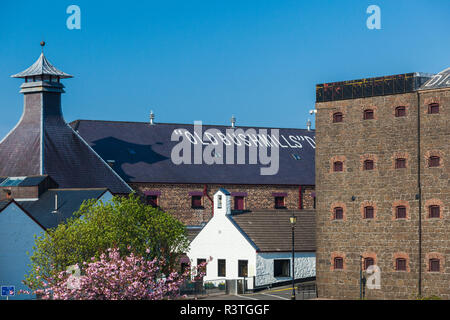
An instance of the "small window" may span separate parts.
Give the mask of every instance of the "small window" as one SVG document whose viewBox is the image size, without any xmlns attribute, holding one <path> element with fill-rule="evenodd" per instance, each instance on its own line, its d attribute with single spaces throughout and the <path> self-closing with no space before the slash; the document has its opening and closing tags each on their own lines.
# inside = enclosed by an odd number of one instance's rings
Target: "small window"
<svg viewBox="0 0 450 320">
<path fill-rule="evenodd" d="M 188 270 L 190 270 L 190 264 L 186 262 L 182 262 L 184 263 L 181 263 L 180 272 L 182 274 Z"/>
<path fill-rule="evenodd" d="M 365 111 L 364 109 L 363 115 L 363 119 L 366 120 L 374 119 L 374 111 L 371 109 L 366 109 Z"/>
<path fill-rule="evenodd" d="M 337 162 L 334 162 L 333 167 L 334 172 L 342 172 L 343 170 L 343 162 L 339 161 L 335 161 Z"/>
<path fill-rule="evenodd" d="M 244 210 L 244 197 L 242 196 L 235 196 L 234 199 L 234 209 L 240 211 Z"/>
<path fill-rule="evenodd" d="M 248 261 L 246 260 L 238 260 L 238 277 L 248 277 Z"/>
<path fill-rule="evenodd" d="M 364 218 L 367 219 L 373 219 L 374 217 L 374 208 L 371 206 L 368 206 L 364 207 Z"/>
<path fill-rule="evenodd" d="M 433 104 L 429 104 L 428 109 L 428 113 L 431 114 L 438 114 L 439 112 L 439 104 L 437 103 L 431 103 Z"/>
<path fill-rule="evenodd" d="M 404 106 L 399 106 L 395 108 L 395 117 L 402 117 L 406 116 L 406 107 Z"/>
<path fill-rule="evenodd" d="M 202 196 L 199 196 L 196 195 L 192 196 L 192 208 L 202 208 Z"/>
<path fill-rule="evenodd" d="M 285 200 L 284 198 L 286 197 L 281 196 L 277 196 L 273 198 L 275 198 L 275 208 L 277 209 L 281 209 L 285 208 Z"/>
<path fill-rule="evenodd" d="M 218 259 L 218 277 L 225 277 L 226 275 L 226 260 L 224 259 Z"/>
<path fill-rule="evenodd" d="M 406 159 L 404 158 L 397 158 L 395 161 L 395 168 L 398 169 L 406 168 Z"/>
<path fill-rule="evenodd" d="M 436 205 L 433 205 L 429 206 L 429 218 L 440 218 L 440 206 Z"/>
<path fill-rule="evenodd" d="M 366 170 L 373 170 L 374 168 L 374 161 L 372 160 L 365 160 L 364 163 L 363 167 L 365 171 Z"/>
<path fill-rule="evenodd" d="M 337 220 L 342 220 L 343 218 L 343 208 L 341 207 L 338 207 L 334 208 L 334 219 Z"/>
<path fill-rule="evenodd" d="M 435 258 L 431 258 L 433 259 L 429 259 L 429 271 L 432 272 L 439 272 L 440 270 L 440 260 Z"/>
<path fill-rule="evenodd" d="M 334 269 L 337 270 L 342 270 L 343 268 L 343 258 L 341 257 L 335 257 L 334 260 Z"/>
<path fill-rule="evenodd" d="M 429 167 L 439 167 L 440 165 L 440 157 L 436 156 L 431 156 L 430 158 L 429 156 L 428 163 Z"/>
<path fill-rule="evenodd" d="M 343 114 L 341 112 L 337 112 L 333 114 L 333 123 L 336 123 L 343 122 Z"/>
<path fill-rule="evenodd" d="M 366 257 L 368 258 L 364 258 L 364 270 L 367 270 L 369 266 L 374 265 L 374 259 L 370 257 Z"/>
<path fill-rule="evenodd" d="M 396 271 L 406 271 L 406 259 L 402 258 L 397 258 L 395 262 L 395 267 Z"/>
<path fill-rule="evenodd" d="M 158 196 L 156 195 L 147 195 L 146 198 L 147 205 L 149 205 L 153 207 L 158 207 Z"/>
<path fill-rule="evenodd" d="M 274 260 L 274 277 L 289 277 L 290 275 L 290 260 L 288 259 L 284 259 L 282 260 Z"/>
<path fill-rule="evenodd" d="M 402 219 L 406 218 L 406 207 L 404 206 L 397 206 L 396 209 L 396 219 Z"/>
</svg>

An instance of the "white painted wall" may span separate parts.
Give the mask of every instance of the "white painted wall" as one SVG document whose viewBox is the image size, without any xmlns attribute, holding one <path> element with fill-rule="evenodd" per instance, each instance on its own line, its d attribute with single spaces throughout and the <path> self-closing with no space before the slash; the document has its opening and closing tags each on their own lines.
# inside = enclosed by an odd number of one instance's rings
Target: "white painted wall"
<svg viewBox="0 0 450 320">
<path fill-rule="evenodd" d="M 214 216 L 199 233 L 195 239 L 191 242 L 190 249 L 187 255 L 191 261 L 192 266 L 197 265 L 197 259 L 208 259 L 212 256 L 212 261 L 208 263 L 204 281 L 218 283 L 222 282 L 226 279 L 239 279 L 238 274 L 238 260 L 248 260 L 248 288 L 253 290 L 254 286 L 266 285 L 271 283 L 287 281 L 291 280 L 291 277 L 274 277 L 274 259 L 292 259 L 292 254 L 288 252 L 284 253 L 275 252 L 267 253 L 257 253 L 255 248 L 239 230 L 228 217 L 231 215 L 231 196 L 225 194 L 219 190 L 214 196 Z M 315 276 L 315 253 L 307 253 L 295 252 L 295 278 L 298 279 Z M 226 259 L 226 277 L 218 277 L 218 259 Z M 218 208 L 218 197 L 222 196 L 222 207 Z M 253 284 L 253 277 L 255 276 L 255 284 Z"/>
<path fill-rule="evenodd" d="M 208 263 L 204 281 L 218 280 L 214 282 L 218 283 L 226 279 L 239 279 L 238 274 L 238 260 L 248 260 L 248 277 L 254 277 L 256 270 L 256 250 L 234 225 L 227 216 L 231 213 L 231 197 L 219 191 L 214 195 L 214 216 L 191 243 L 189 252 L 187 254 L 193 267 L 197 264 L 197 259 L 209 259 L 210 256 L 213 260 Z M 226 277 L 218 277 L 218 259 L 226 259 Z M 217 196 L 222 195 L 222 208 L 217 208 Z"/>
<path fill-rule="evenodd" d="M 260 286 L 278 282 L 288 281 L 292 279 L 291 277 L 274 277 L 274 260 L 279 259 L 290 259 L 290 275 L 292 272 L 292 253 L 284 252 L 282 253 L 274 252 L 272 253 L 258 253 L 256 257 L 256 274 L 255 285 Z M 313 277 L 316 275 L 315 268 L 315 253 L 311 252 L 303 253 L 299 252 L 295 252 L 294 258 L 295 262 L 294 269 L 295 275 L 295 279 L 300 279 L 309 277 Z"/>
</svg>

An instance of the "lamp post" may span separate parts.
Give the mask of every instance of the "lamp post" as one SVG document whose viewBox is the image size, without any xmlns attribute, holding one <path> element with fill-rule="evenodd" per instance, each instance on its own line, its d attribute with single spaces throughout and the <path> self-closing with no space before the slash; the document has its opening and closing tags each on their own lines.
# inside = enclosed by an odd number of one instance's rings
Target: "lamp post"
<svg viewBox="0 0 450 320">
<path fill-rule="evenodd" d="M 294 239 L 294 235 L 296 220 L 296 216 L 295 218 L 294 212 L 292 212 L 292 216 L 290 217 L 290 221 L 292 229 L 292 293 L 291 300 L 296 300 L 295 285 L 295 256 Z"/>
</svg>

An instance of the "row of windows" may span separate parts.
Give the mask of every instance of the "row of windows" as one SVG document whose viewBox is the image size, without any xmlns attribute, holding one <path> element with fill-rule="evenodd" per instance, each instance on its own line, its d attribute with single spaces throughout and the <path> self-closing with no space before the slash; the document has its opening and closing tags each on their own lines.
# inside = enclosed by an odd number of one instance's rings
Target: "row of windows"
<svg viewBox="0 0 450 320">
<path fill-rule="evenodd" d="M 273 262 L 273 277 L 290 277 L 290 259 L 274 259 Z M 248 277 L 248 260 L 238 260 L 238 277 Z M 217 259 L 217 277 L 226 277 L 226 259 Z M 201 265 L 201 264 L 206 262 L 206 259 L 197 259 L 197 266 Z M 182 266 L 182 273 L 187 266 L 184 263 Z M 206 269 L 203 268 L 202 271 L 206 274 Z"/>
<path fill-rule="evenodd" d="M 438 205 L 429 205 L 428 208 L 428 218 L 441 218 L 441 207 Z M 406 206 L 401 205 L 395 207 L 395 219 L 407 219 L 407 210 Z M 362 209 L 364 210 L 363 215 L 363 219 L 374 219 L 374 211 L 375 211 L 373 206 L 366 206 Z M 341 207 L 335 207 L 333 210 L 333 220 L 340 220 L 344 219 L 344 209 Z"/>
<path fill-rule="evenodd" d="M 431 156 L 427 159 L 428 165 L 428 167 L 439 167 L 441 164 L 441 158 L 438 156 Z M 367 159 L 363 161 L 363 170 L 374 170 L 375 166 L 375 164 L 374 160 L 368 159 Z M 407 160 L 404 158 L 396 158 L 395 161 L 395 169 L 399 169 L 406 168 Z M 334 161 L 333 164 L 333 171 L 336 172 L 342 172 L 344 169 L 344 162 L 342 161 Z"/>
<path fill-rule="evenodd" d="M 363 110 L 363 120 L 369 120 L 374 119 L 375 114 L 375 110 L 373 109 L 367 109 Z M 406 106 L 399 106 L 395 108 L 395 117 L 405 117 L 407 114 L 406 110 Z M 428 105 L 428 114 L 438 114 L 439 112 L 439 104 L 437 103 L 432 103 Z M 333 123 L 339 123 L 344 121 L 344 116 L 342 112 L 336 112 L 334 113 L 333 114 Z"/>
<path fill-rule="evenodd" d="M 200 209 L 204 208 L 203 205 L 203 197 L 199 195 L 192 195 L 191 198 L 191 208 L 196 209 Z M 245 210 L 245 196 L 234 196 L 234 210 L 238 210 L 240 211 Z M 274 209 L 286 209 L 285 202 L 285 196 L 273 196 Z M 159 196 L 155 195 L 147 195 L 146 200 L 147 204 L 154 207 L 159 207 Z"/>
<path fill-rule="evenodd" d="M 441 262 L 439 258 L 432 258 L 428 260 L 428 272 L 441 272 Z M 406 258 L 396 258 L 395 261 L 394 271 L 407 271 L 407 264 L 408 262 Z M 334 257 L 333 262 L 333 268 L 336 270 L 344 270 L 344 257 Z M 374 265 L 374 259 L 370 257 L 363 258 L 362 266 L 364 270 L 368 270 L 369 266 Z"/>
</svg>

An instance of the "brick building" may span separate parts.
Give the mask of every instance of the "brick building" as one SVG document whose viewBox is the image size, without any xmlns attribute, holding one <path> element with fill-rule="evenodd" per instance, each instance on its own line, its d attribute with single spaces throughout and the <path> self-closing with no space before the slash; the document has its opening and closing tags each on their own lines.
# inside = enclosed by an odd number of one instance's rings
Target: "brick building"
<svg viewBox="0 0 450 320">
<path fill-rule="evenodd" d="M 314 130 L 236 127 L 234 123 L 230 126 L 220 126 L 202 125 L 202 132 L 197 132 L 198 128 L 191 124 L 155 123 L 153 118 L 148 122 L 133 122 L 78 120 L 71 123 L 72 127 L 118 174 L 127 183 L 152 205 L 158 206 L 162 209 L 172 214 L 188 226 L 200 226 L 206 224 L 213 215 L 212 197 L 217 190 L 224 187 L 232 193 L 234 211 L 254 211 L 280 209 L 297 210 L 314 208 L 314 197 L 315 171 L 314 167 L 315 143 Z M 272 150 L 275 145 L 279 151 L 278 170 L 275 175 L 261 175 L 261 167 L 267 167 L 273 164 L 261 165 L 261 157 L 252 163 L 250 145 L 257 146 L 257 154 L 261 155 L 261 146 Z M 187 151 L 189 161 L 182 163 L 174 163 L 172 156 L 178 144 L 187 137 L 192 150 Z M 206 159 L 195 160 L 195 153 L 198 146 L 201 154 L 212 154 L 212 161 L 208 164 Z M 245 156 L 239 164 L 236 158 L 238 155 L 237 146 L 245 143 Z M 224 149 L 207 149 L 221 139 L 225 139 Z M 235 146 L 230 163 L 228 146 Z"/>
<path fill-rule="evenodd" d="M 365 288 L 365 297 L 371 299 L 408 299 L 418 295 L 427 296 L 435 295 L 445 299 L 450 299 L 450 237 L 449 209 L 450 189 L 449 181 L 450 131 L 450 69 L 433 76 L 419 73 L 317 85 L 316 152 L 317 230 L 317 262 L 316 266 L 319 297 L 355 299 L 360 298 L 360 269 L 364 270 L 375 264 L 380 270 L 380 289 Z M 371 275 L 366 274 L 367 281 Z"/>
</svg>

